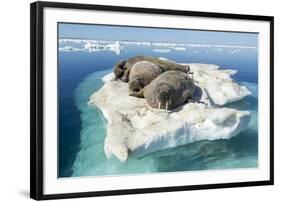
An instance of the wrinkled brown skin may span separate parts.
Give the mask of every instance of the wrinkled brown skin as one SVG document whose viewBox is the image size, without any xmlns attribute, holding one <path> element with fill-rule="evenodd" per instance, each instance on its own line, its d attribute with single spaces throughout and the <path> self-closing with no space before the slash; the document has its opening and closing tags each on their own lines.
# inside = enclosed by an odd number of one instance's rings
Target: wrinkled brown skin
<svg viewBox="0 0 281 202">
<path fill-rule="evenodd" d="M 171 70 L 175 70 L 187 73 L 188 65 L 184 66 L 168 60 L 165 60 L 154 57 L 146 56 L 135 56 L 125 60 L 123 60 L 117 63 L 114 67 L 114 73 L 116 77 L 125 82 L 128 82 L 129 80 L 130 71 L 134 64 L 140 61 L 147 61 L 153 63 L 157 65 L 161 68 L 162 72 L 165 72 Z"/>
<path fill-rule="evenodd" d="M 129 89 L 134 92 L 137 92 L 141 90 L 147 85 L 154 79 L 162 73 L 162 72 L 161 68 L 157 65 L 153 63 L 147 61 L 143 61 L 143 60 L 134 64 L 130 71 L 128 85 L 129 83 Z"/>
<path fill-rule="evenodd" d="M 189 77 L 189 75 L 180 71 L 169 70 L 163 73 L 156 78 L 142 90 L 139 92 L 135 92 L 130 95 L 138 97 L 144 97 L 149 105 L 154 108 L 158 108 L 160 102 L 160 109 L 166 109 L 171 110 L 186 102 L 191 98 L 192 98 L 195 92 L 196 87 L 195 87 L 193 79 Z"/>
</svg>

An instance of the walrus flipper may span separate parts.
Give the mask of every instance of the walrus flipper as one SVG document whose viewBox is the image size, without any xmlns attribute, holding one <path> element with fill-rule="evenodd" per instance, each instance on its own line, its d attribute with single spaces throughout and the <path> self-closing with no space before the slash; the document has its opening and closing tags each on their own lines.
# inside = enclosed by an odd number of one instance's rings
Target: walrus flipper
<svg viewBox="0 0 281 202">
<path fill-rule="evenodd" d="M 191 100 L 192 97 L 192 92 L 191 94 L 190 90 L 184 90 L 182 94 L 183 100 L 186 100 L 183 102 L 188 102 L 190 98 Z"/>
<path fill-rule="evenodd" d="M 144 94 L 143 91 L 144 93 L 143 89 L 138 92 L 133 92 L 133 91 L 129 93 L 129 96 L 139 97 L 140 98 L 144 98 Z"/>
<path fill-rule="evenodd" d="M 127 83 L 129 82 L 129 79 L 130 69 L 126 69 L 121 79 L 123 81 Z"/>
</svg>

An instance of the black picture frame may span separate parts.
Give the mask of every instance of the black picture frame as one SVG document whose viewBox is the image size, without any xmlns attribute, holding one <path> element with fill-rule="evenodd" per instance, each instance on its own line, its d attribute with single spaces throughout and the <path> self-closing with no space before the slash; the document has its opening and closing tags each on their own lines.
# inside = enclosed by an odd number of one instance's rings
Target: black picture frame
<svg viewBox="0 0 281 202">
<path fill-rule="evenodd" d="M 114 6 L 94 5 L 69 3 L 47 2 L 36 2 L 31 4 L 30 9 L 30 46 L 31 50 L 30 55 L 31 68 L 30 73 L 30 143 L 30 197 L 37 200 L 70 198 L 83 197 L 104 196 L 111 195 L 136 194 L 143 193 L 164 192 L 179 191 L 220 188 L 238 187 L 267 185 L 274 185 L 274 79 L 274 17 L 270 16 L 247 15 L 209 12 L 201 12 L 176 10 L 128 7 Z M 43 24 L 44 20 L 43 9 L 47 7 L 54 8 L 88 10 L 117 11 L 135 13 L 160 14 L 168 15 L 204 17 L 211 18 L 237 19 L 242 20 L 265 21 L 270 22 L 270 90 L 270 146 L 270 180 L 262 181 L 256 181 L 233 183 L 211 184 L 168 187 L 160 187 L 137 189 L 90 192 L 70 193 L 45 195 L 43 192 L 43 134 L 43 107 L 44 103 L 43 94 Z"/>
</svg>

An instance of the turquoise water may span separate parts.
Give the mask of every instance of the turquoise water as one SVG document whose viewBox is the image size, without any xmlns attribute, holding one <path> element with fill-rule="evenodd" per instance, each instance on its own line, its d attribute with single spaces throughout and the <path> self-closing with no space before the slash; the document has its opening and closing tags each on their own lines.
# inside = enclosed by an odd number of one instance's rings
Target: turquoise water
<svg viewBox="0 0 281 202">
<path fill-rule="evenodd" d="M 160 52 L 154 51 L 154 47 L 142 45 L 123 45 L 120 52 L 115 52 L 111 50 L 101 50 L 94 52 L 88 52 L 84 50 L 59 51 L 59 71 L 60 75 L 59 96 L 60 123 L 59 146 L 59 177 L 76 176 L 114 175 L 140 173 L 167 172 L 214 169 L 223 169 L 246 168 L 257 167 L 258 163 L 258 133 L 257 129 L 258 117 L 258 101 L 257 50 L 254 48 L 242 49 L 244 48 L 230 47 L 218 49 L 210 47 L 191 47 L 181 51 L 172 49 L 170 52 Z M 126 58 L 141 54 L 150 55 L 158 57 L 164 57 L 179 62 L 185 62 L 192 63 L 196 62 L 217 64 L 223 68 L 229 68 L 238 70 L 238 73 L 233 78 L 249 89 L 253 93 L 237 103 L 227 104 L 227 107 L 243 110 L 249 110 L 251 113 L 251 121 L 247 129 L 229 140 L 201 141 L 186 145 L 160 151 L 147 155 L 141 158 L 136 158 L 132 155 L 124 164 L 115 158 L 107 159 L 103 149 L 106 132 L 106 121 L 99 109 L 88 105 L 89 97 L 103 85 L 101 78 L 106 74 L 112 71 L 113 65 L 122 58 Z M 82 44 L 60 43 L 60 47 L 64 47 L 68 45 L 79 47 Z"/>
</svg>

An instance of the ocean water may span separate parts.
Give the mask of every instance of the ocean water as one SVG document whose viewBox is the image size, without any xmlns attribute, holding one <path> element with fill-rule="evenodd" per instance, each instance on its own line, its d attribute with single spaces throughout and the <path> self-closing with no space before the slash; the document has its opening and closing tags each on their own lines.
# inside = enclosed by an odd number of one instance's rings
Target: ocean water
<svg viewBox="0 0 281 202">
<path fill-rule="evenodd" d="M 59 177 L 134 174 L 161 172 L 169 172 L 199 170 L 218 169 L 253 168 L 258 166 L 258 93 L 258 49 L 255 47 L 195 44 L 171 44 L 143 42 L 78 40 L 59 39 L 59 101 L 59 164 L 58 173 Z M 205 63 L 218 65 L 223 69 L 234 69 L 239 71 L 233 78 L 250 90 L 252 94 L 240 101 L 226 105 L 228 107 L 243 110 L 249 110 L 251 114 L 251 121 L 248 128 L 236 136 L 228 140 L 200 141 L 190 144 L 160 151 L 138 158 L 131 156 L 124 164 L 115 158 L 107 159 L 103 149 L 106 132 L 106 121 L 99 109 L 88 105 L 89 97 L 103 85 L 101 78 L 106 74 L 112 71 L 113 66 L 117 61 L 137 55 L 147 55 L 167 58 L 177 62 L 192 63 Z"/>
</svg>

